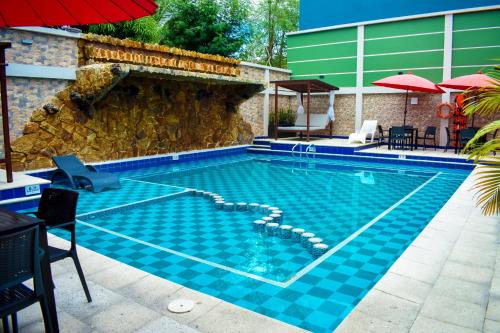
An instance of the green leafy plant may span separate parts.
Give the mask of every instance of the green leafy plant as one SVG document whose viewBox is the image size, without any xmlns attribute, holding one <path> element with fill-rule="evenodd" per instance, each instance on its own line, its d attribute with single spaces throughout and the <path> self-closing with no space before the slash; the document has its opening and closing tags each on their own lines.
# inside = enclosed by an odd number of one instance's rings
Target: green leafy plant
<svg viewBox="0 0 500 333">
<path fill-rule="evenodd" d="M 500 214 L 500 156 L 496 155 L 496 151 L 500 149 L 500 138 L 493 138 L 489 141 L 483 142 L 485 136 L 500 130 L 500 120 L 494 120 L 481 128 L 476 134 L 472 140 L 470 140 L 464 148 L 464 152 L 469 152 L 469 158 L 480 164 L 477 168 L 477 179 L 474 188 L 477 192 L 478 198 L 478 205 L 481 206 L 483 214 L 488 215 L 496 215 Z M 489 116 L 500 113 L 500 73 L 497 67 L 493 71 L 487 74 L 492 78 L 492 86 L 475 91 L 472 96 L 466 99 L 466 106 L 464 111 L 466 115 L 471 116 L 475 114 Z"/>
<path fill-rule="evenodd" d="M 291 108 L 280 108 L 279 112 L 278 113 L 278 125 L 281 126 L 293 126 L 295 122 L 295 116 Z M 275 113 L 274 112 L 270 114 L 269 121 L 270 126 L 274 126 L 275 117 Z"/>
<path fill-rule="evenodd" d="M 106 35 L 122 39 L 129 39 L 141 42 L 152 43 L 159 43 L 161 36 L 161 30 L 160 21 L 164 13 L 164 5 L 159 2 L 159 7 L 156 12 L 152 15 L 133 20 L 110 24 L 100 24 L 85 26 L 81 27 L 83 31 L 101 35 Z"/>
</svg>

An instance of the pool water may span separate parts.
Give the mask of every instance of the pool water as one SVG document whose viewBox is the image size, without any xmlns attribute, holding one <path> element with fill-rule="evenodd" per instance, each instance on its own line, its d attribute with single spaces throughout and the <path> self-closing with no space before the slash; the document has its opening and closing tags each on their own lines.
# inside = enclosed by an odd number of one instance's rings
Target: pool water
<svg viewBox="0 0 500 333">
<path fill-rule="evenodd" d="M 78 243 L 84 246 L 156 275 L 260 313 L 315 332 L 325 332 L 333 330 L 389 268 L 438 211 L 467 176 L 469 172 L 438 168 L 404 167 L 388 164 L 301 160 L 291 158 L 243 154 L 234 156 L 131 171 L 120 173 L 122 189 L 98 193 L 81 192 L 78 211 Z M 299 243 L 256 232 L 251 223 L 264 215 L 258 212 L 229 212 L 216 209 L 211 200 L 184 192 L 187 187 L 221 194 L 227 202 L 254 202 L 275 206 L 284 212 L 284 223 L 315 233 L 331 249 L 326 255 L 316 258 Z"/>
</svg>

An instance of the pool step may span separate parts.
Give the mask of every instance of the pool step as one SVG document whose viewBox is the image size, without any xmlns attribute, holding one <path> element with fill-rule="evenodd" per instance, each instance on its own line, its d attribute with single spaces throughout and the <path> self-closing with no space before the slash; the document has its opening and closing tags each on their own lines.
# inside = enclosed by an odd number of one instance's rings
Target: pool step
<svg viewBox="0 0 500 333">
<path fill-rule="evenodd" d="M 254 151 L 264 151 L 262 152 L 270 151 L 271 149 L 271 145 L 269 139 L 254 139 L 252 143 L 252 145 L 247 151 L 249 150 Z"/>
<path fill-rule="evenodd" d="M 271 149 L 271 145 L 269 144 L 254 144 L 253 143 L 252 148 L 265 149 Z"/>
</svg>

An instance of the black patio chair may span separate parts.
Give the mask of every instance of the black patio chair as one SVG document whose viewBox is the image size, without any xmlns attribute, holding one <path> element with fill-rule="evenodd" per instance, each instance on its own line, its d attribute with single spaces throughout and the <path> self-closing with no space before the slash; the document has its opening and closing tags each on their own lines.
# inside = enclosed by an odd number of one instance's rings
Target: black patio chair
<svg viewBox="0 0 500 333">
<path fill-rule="evenodd" d="M 474 137 L 478 130 L 477 128 L 468 128 L 460 130 L 459 135 L 459 139 L 460 149 L 463 149 L 468 142 Z"/>
<path fill-rule="evenodd" d="M 48 230 L 56 228 L 70 232 L 71 244 L 69 249 L 62 249 L 49 246 L 49 257 L 51 263 L 68 258 L 72 258 L 78 274 L 88 302 L 92 301 L 91 297 L 83 272 L 77 253 L 76 244 L 76 213 L 78 193 L 73 191 L 55 188 L 48 188 L 43 191 L 38 208 L 37 212 L 30 213 L 45 221 Z"/>
<path fill-rule="evenodd" d="M 45 332 L 54 332 L 50 320 L 50 311 L 47 298 L 44 292 L 41 270 L 41 263 L 39 241 L 39 226 L 35 225 L 10 234 L 0 236 L 0 317 L 2 320 L 3 332 L 8 333 L 10 332 L 8 317 L 11 317 L 12 328 L 14 333 L 18 333 L 17 312 L 39 301 L 46 326 Z M 34 289 L 33 290 L 24 285 L 23 282 L 33 278 Z"/>
<path fill-rule="evenodd" d="M 447 152 L 449 145 L 450 147 L 451 139 L 451 135 L 450 131 L 448 127 L 445 128 L 446 132 L 447 140 L 444 152 Z"/>
<path fill-rule="evenodd" d="M 436 140 L 436 127 L 432 126 L 428 126 L 430 127 L 427 127 L 424 133 L 424 136 L 417 137 L 417 141 L 419 139 L 423 139 L 424 150 L 426 150 L 427 146 L 427 140 L 431 140 L 433 141 L 433 145 L 436 151 L 437 147 Z"/>
<path fill-rule="evenodd" d="M 386 143 L 386 139 L 388 139 L 388 130 L 384 130 L 382 126 L 381 125 L 377 125 L 378 131 L 378 147 L 379 147 L 384 143 Z"/>
<path fill-rule="evenodd" d="M 401 149 L 404 149 L 404 146 L 408 139 L 404 127 L 403 127 L 396 126 L 391 128 L 390 133 L 390 137 L 391 145 L 395 147 L 396 147 L 399 142 Z"/>
</svg>

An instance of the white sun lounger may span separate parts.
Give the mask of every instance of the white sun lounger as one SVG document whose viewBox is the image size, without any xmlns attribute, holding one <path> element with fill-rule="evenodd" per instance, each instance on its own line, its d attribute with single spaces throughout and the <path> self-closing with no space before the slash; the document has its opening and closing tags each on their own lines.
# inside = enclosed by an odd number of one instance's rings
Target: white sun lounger
<svg viewBox="0 0 500 333">
<path fill-rule="evenodd" d="M 376 131 L 377 125 L 377 120 L 365 120 L 359 132 L 353 133 L 349 135 L 348 142 L 350 143 L 357 142 L 366 143 L 367 136 L 371 135 L 371 139 L 370 143 L 374 141 L 374 136 Z"/>
</svg>

